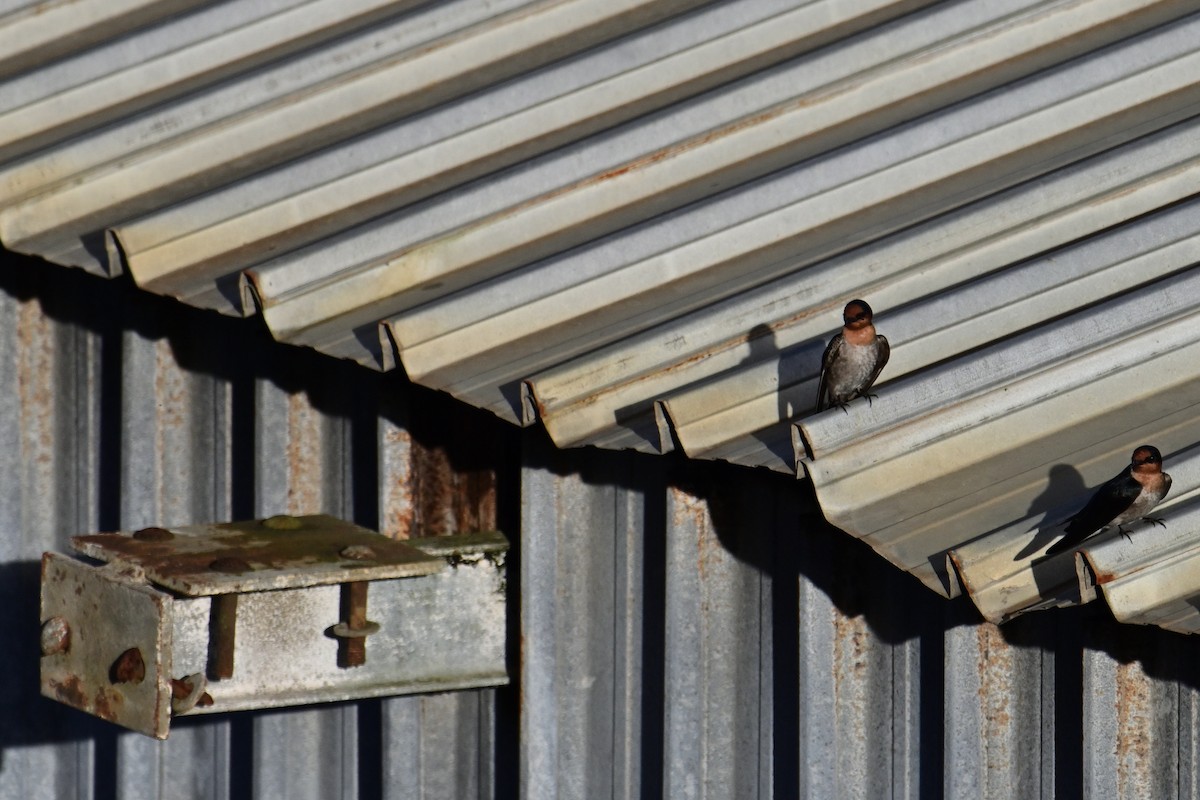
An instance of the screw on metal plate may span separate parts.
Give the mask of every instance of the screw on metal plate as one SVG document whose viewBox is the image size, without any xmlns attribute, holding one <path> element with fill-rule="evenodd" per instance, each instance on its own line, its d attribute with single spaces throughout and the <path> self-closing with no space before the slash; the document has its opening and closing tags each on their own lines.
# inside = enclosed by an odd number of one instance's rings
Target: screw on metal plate
<svg viewBox="0 0 1200 800">
<path fill-rule="evenodd" d="M 262 525 L 270 529 L 277 530 L 296 530 L 303 527 L 303 521 L 291 515 L 276 515 L 262 520 Z"/>
<path fill-rule="evenodd" d="M 206 693 L 207 682 L 203 674 L 197 673 L 180 678 L 171 680 L 171 700 L 172 712 L 177 715 L 186 713 L 197 706 L 205 706 L 213 704 L 212 697 Z"/>
<path fill-rule="evenodd" d="M 54 616 L 44 622 L 41 631 L 41 650 L 43 657 L 66 652 L 70 649 L 71 633 L 70 627 L 66 619 L 60 616 Z"/>
<path fill-rule="evenodd" d="M 366 545 L 357 544 L 355 545 L 350 545 L 342 549 L 339 553 L 343 558 L 360 561 L 369 560 L 373 560 L 377 557 L 375 551 L 370 547 Z"/>
<path fill-rule="evenodd" d="M 329 628 L 327 633 L 338 640 L 337 664 L 342 669 L 362 666 L 366 660 L 366 637 L 380 631 L 380 625 L 366 619 L 367 598 L 369 583 L 365 581 L 358 581 L 341 584 L 341 614 L 344 620 Z"/>
<path fill-rule="evenodd" d="M 149 527 L 137 531 L 132 534 L 132 538 L 139 541 L 150 542 L 158 542 L 171 540 L 175 535 L 166 529 L 158 527 Z"/>
</svg>

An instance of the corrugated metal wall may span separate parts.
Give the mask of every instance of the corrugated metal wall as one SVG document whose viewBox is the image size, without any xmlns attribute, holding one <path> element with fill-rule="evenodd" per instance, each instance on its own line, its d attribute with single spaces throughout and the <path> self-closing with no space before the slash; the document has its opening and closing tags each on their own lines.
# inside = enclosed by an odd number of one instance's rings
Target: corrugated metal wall
<svg viewBox="0 0 1200 800">
<path fill-rule="evenodd" d="M 762 797 L 1196 797 L 1197 643 L 1176 634 L 1115 624 L 1099 604 L 1024 617 L 1001 628 L 982 622 L 966 600 L 944 601 L 820 520 L 807 484 L 770 472 L 631 453 L 556 450 L 539 430 L 522 432 L 432 391 L 275 342 L 252 320 L 230 320 L 92 277 L 5 254 L 0 276 L 0 438 L 9 457 L 0 468 L 0 649 L 0 798 L 159 798 Z M 506 689 L 181 720 L 165 744 L 123 732 L 37 696 L 37 558 L 78 532 L 286 513 L 333 512 L 398 536 L 500 525 L 513 539 L 510 638 L 514 685 Z"/>
</svg>

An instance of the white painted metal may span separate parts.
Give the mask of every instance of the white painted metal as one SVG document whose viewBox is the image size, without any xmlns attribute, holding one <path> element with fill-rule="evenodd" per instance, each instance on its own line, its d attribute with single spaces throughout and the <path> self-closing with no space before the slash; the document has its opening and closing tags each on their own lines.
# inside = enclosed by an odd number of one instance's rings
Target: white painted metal
<svg viewBox="0 0 1200 800">
<path fill-rule="evenodd" d="M 650 21 L 687 7 L 685 0 L 663 3 L 548 0 L 510 14 L 501 21 L 479 26 L 447 41 L 354 71 L 347 70 L 297 96 L 286 95 L 227 120 L 220 126 L 129 154 L 121 162 L 99 166 L 85 175 L 72 174 L 70 182 L 31 197 L 0 212 L 0 234 L 8 246 L 21 251 L 62 250 L 70 240 L 234 179 L 251 169 L 261 169 L 452 98 L 608 38 L 637 21 Z M 144 273 L 140 280 L 151 286 L 158 274 Z M 21 185 L 20 173 L 9 180 Z"/>
<path fill-rule="evenodd" d="M 533 154 L 558 147 L 744 75 L 757 68 L 822 45 L 890 16 L 927 4 L 930 0 L 868 0 L 838 5 L 810 4 L 700 43 L 684 51 L 629 70 L 404 153 L 206 225 L 195 219 L 189 203 L 115 229 L 128 265 L 138 281 L 151 286 L 169 273 L 183 273 L 182 280 L 195 281 L 195 269 L 231 271 L 252 266 L 275 251 L 294 249 L 385 212 L 407 205 L 523 160 Z M 516 30 L 504 34 L 504 40 L 528 35 Z M 488 42 L 472 42 L 472 48 L 485 47 Z M 264 291 L 272 288 L 260 277 Z"/>
<path fill-rule="evenodd" d="M 27 70 L 49 61 L 173 14 L 177 14 L 199 4 L 199 0 L 110 0 L 106 2 L 78 2 L 36 3 L 0 18 L 0 79 L 21 70 Z"/>
<path fill-rule="evenodd" d="M 1189 55 L 1179 62 L 1142 72 L 868 176 L 657 255 L 571 284 L 560 291 L 462 325 L 452 317 L 402 315 L 389 323 L 407 372 L 416 379 L 443 383 L 440 373 L 465 351 L 486 343 L 489 352 L 549 338 L 574 345 L 559 360 L 594 346 L 605 331 L 661 322 L 810 263 L 1011 184 L 1067 160 L 1066 142 L 1072 159 L 1147 131 L 1148 117 L 1160 125 L 1200 100 L 1200 89 L 1191 82 L 1196 57 Z M 481 281 L 618 227 L 763 174 L 928 110 L 1044 66 L 1039 37 L 1052 29 L 1065 37 L 1064 47 L 1082 46 L 1092 28 L 1109 24 L 1103 4 L 1084 4 L 998 22 L 984 33 L 888 63 L 844 83 L 834 83 L 772 111 L 713 132 L 607 174 L 495 216 L 339 279 L 335 285 L 297 298 L 286 308 L 265 297 L 267 323 L 286 339 L 295 328 L 359 308 L 355 297 L 390 298 L 436 284 L 439 291 Z"/>
<path fill-rule="evenodd" d="M 364 0 L 348 3 L 343 0 L 316 0 L 261 17 L 244 25 L 145 60 L 0 113 L 0 159 L 6 160 L 42 148 L 75 134 L 109 123 L 188 91 L 246 71 L 377 20 L 386 13 L 396 13 L 417 0 Z"/>
</svg>

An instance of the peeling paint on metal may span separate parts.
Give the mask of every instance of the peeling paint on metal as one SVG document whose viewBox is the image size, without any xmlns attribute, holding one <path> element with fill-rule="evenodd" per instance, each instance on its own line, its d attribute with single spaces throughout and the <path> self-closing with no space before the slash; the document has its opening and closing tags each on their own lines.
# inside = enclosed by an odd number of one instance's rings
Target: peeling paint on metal
<svg viewBox="0 0 1200 800">
<path fill-rule="evenodd" d="M 385 417 L 381 417 L 379 423 L 380 456 L 379 454 L 381 495 L 380 502 L 380 532 L 392 538 L 407 539 L 416 535 L 414 489 L 417 477 L 413 470 L 414 444 L 409 430 Z"/>
</svg>

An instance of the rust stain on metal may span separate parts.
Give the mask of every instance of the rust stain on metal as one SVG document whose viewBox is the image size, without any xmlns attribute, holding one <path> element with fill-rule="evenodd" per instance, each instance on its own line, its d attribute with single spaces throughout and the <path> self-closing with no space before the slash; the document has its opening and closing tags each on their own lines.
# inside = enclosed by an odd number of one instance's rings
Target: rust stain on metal
<svg viewBox="0 0 1200 800">
<path fill-rule="evenodd" d="M 196 674 L 178 678 L 169 679 L 171 711 L 173 715 L 185 714 L 198 706 L 206 705 L 204 701 L 207 697 L 207 705 L 212 705 L 212 697 L 204 690 L 206 681 L 203 675 Z"/>
<path fill-rule="evenodd" d="M 135 647 L 126 650 L 119 655 L 110 668 L 109 675 L 111 682 L 116 684 L 127 683 L 139 684 L 144 680 L 146 672 L 145 663 L 141 651 Z"/>
<path fill-rule="evenodd" d="M 1013 702 L 1014 650 L 1004 639 L 998 626 L 989 622 L 983 622 L 975 630 L 978 656 L 977 667 L 979 678 L 979 688 L 978 693 L 982 718 L 986 728 L 983 733 L 987 774 L 1000 775 L 1008 774 L 1011 768 L 1012 754 L 1009 747 L 1010 738 L 1009 734 L 1014 714 Z"/>
<path fill-rule="evenodd" d="M 187 377 L 179 366 L 169 340 L 164 338 L 155 342 L 155 389 L 157 400 L 160 453 L 165 455 L 168 451 L 161 446 L 167 444 L 164 437 L 169 429 L 181 429 L 187 426 L 187 412 L 189 408 Z"/>
<path fill-rule="evenodd" d="M 312 513 L 325 508 L 323 471 L 320 457 L 325 448 L 325 438 L 322 426 L 323 416 L 314 409 L 306 393 L 295 393 L 288 396 L 288 423 L 289 431 L 287 447 L 288 475 L 287 510 L 292 515 Z"/>
<path fill-rule="evenodd" d="M 867 718 L 866 701 L 864 691 L 867 685 L 870 647 L 870 637 L 865 619 L 860 615 L 850 615 L 834 609 L 834 624 L 833 683 L 834 701 L 840 720 L 855 727 L 860 738 L 866 734 L 861 728 L 862 720 Z"/>
<path fill-rule="evenodd" d="M 394 539 L 407 539 L 415 536 L 416 508 L 414 501 L 414 476 L 412 460 L 416 448 L 409 430 L 393 422 L 385 416 L 380 418 L 381 437 L 380 464 L 380 488 L 381 494 L 380 525 L 382 534 Z"/>
<path fill-rule="evenodd" d="M 1116 670 L 1116 690 L 1117 736 L 1116 747 L 1119 796 L 1142 796 L 1147 784 L 1147 776 L 1140 773 L 1139 767 L 1143 770 L 1148 769 L 1152 763 L 1152 721 L 1150 682 L 1138 663 L 1118 664 Z"/>
<path fill-rule="evenodd" d="M 413 463 L 412 474 L 415 486 L 415 504 L 417 511 L 417 528 L 422 536 L 449 535 L 467 531 L 494 529 L 496 516 L 496 473 L 490 466 L 479 468 L 473 464 L 457 470 L 451 450 L 445 446 L 437 445 L 432 447 L 417 446 L 413 448 Z"/>
<path fill-rule="evenodd" d="M 698 575 L 702 581 L 707 571 L 707 562 L 710 555 L 709 541 L 713 536 L 708 505 L 708 501 L 685 489 L 673 486 L 669 488 L 670 498 L 670 506 L 672 510 L 672 526 L 679 529 L 695 531 L 697 551 L 696 560 Z"/>
<path fill-rule="evenodd" d="M 1113 581 L 1119 577 L 1115 574 L 1110 572 L 1103 572 L 1095 571 L 1095 581 L 1096 585 L 1103 585 Z"/>
<path fill-rule="evenodd" d="M 51 680 L 47 684 L 59 701 L 76 708 L 84 709 L 88 708 L 87 696 L 83 689 L 82 681 L 75 675 L 69 675 L 61 682 Z"/>
<path fill-rule="evenodd" d="M 213 526 L 211 536 L 177 536 L 170 539 L 144 540 L 121 534 L 95 534 L 73 537 L 72 541 L 77 548 L 94 557 L 118 560 L 142 567 L 153 580 L 210 576 L 214 573 L 239 575 L 258 570 L 280 570 L 302 566 L 358 564 L 365 564 L 342 554 L 350 548 L 363 547 L 372 550 L 376 561 L 396 564 L 427 560 L 423 554 L 400 542 L 387 539 L 372 531 L 347 524 L 337 526 L 325 525 L 318 519 L 295 530 L 273 530 L 256 523 L 232 523 Z"/>
<path fill-rule="evenodd" d="M 439 446 L 429 447 L 420 446 L 414 449 L 412 473 L 416 483 L 416 495 L 420 533 L 425 536 L 444 535 L 456 532 L 453 510 L 454 500 L 455 476 L 445 449 Z"/>
<path fill-rule="evenodd" d="M 116 722 L 124 705 L 124 696 L 119 690 L 99 687 L 90 707 L 94 709 L 96 715 L 106 720 Z M 84 706 L 85 710 L 89 706 Z"/>
<path fill-rule="evenodd" d="M 352 631 L 361 631 L 367 628 L 367 616 L 366 612 L 369 584 L 365 582 L 350 582 L 341 586 L 341 599 L 342 617 L 348 629 Z M 363 665 L 366 661 L 366 636 L 339 637 L 338 644 L 338 666 L 342 668 L 350 668 Z"/>
<path fill-rule="evenodd" d="M 836 671 L 835 679 L 838 686 L 846 676 L 846 670 L 841 669 L 839 665 L 848 665 L 850 673 L 854 675 L 856 680 L 861 680 L 868 666 L 869 634 L 865 620 L 861 615 L 850 615 L 837 611 L 834 618 L 835 638 L 835 659 L 839 667 Z"/>
<path fill-rule="evenodd" d="M 175 536 L 170 531 L 163 528 L 155 527 L 140 529 L 132 534 L 133 538 L 142 541 L 164 541 L 172 539 Z"/>
<path fill-rule="evenodd" d="M 779 104 L 761 112 L 743 117 L 714 130 L 708 131 L 681 142 L 676 143 L 640 157 L 614 168 L 524 202 L 510 209 L 509 213 L 513 215 L 527 206 L 537 205 L 547 200 L 583 189 L 590 186 L 609 182 L 623 175 L 643 170 L 657 163 L 706 146 L 711 143 L 785 115 L 799 108 L 813 104 L 814 98 L 807 96 Z M 704 178 L 711 180 L 712 172 L 705 174 Z"/>
<path fill-rule="evenodd" d="M 171 689 L 171 694 L 173 699 L 180 700 L 186 699 L 192 692 L 194 688 L 192 684 L 185 679 L 171 679 L 170 683 Z"/>
</svg>

